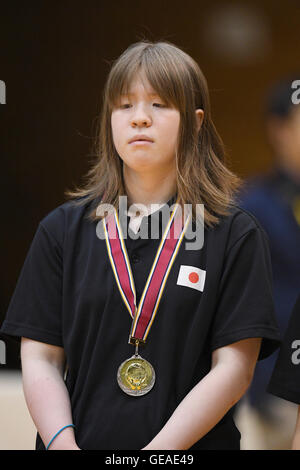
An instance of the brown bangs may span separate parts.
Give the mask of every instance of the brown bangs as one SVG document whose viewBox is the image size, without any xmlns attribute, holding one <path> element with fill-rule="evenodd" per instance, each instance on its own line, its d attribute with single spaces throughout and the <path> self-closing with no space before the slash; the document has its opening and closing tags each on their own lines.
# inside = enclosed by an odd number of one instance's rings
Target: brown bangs
<svg viewBox="0 0 300 470">
<path fill-rule="evenodd" d="M 110 78 L 107 83 L 107 97 L 110 110 L 116 105 L 122 94 L 126 95 L 129 91 L 130 86 L 133 81 L 138 75 L 142 81 L 146 79 L 157 94 L 168 104 L 172 105 L 177 109 L 182 110 L 186 107 L 184 87 L 185 79 L 181 76 L 184 69 L 182 66 L 182 57 L 177 56 L 177 61 L 174 52 L 167 55 L 165 50 L 161 50 L 158 43 L 156 48 L 148 47 L 141 45 L 138 51 L 136 45 L 132 45 L 132 51 L 121 56 L 111 71 Z"/>
</svg>

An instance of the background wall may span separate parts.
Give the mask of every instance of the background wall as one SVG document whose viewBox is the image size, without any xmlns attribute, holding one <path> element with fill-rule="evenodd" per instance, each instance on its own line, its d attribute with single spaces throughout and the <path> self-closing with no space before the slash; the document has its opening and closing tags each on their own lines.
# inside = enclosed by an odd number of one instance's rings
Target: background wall
<svg viewBox="0 0 300 470">
<path fill-rule="evenodd" d="M 6 84 L 6 104 L 0 105 L 1 207 L 1 218 L 0 325 L 4 317 L 28 249 L 41 218 L 64 201 L 64 190 L 82 182 L 82 177 L 88 171 L 92 141 L 101 104 L 101 92 L 109 69 L 109 65 L 128 45 L 145 37 L 151 40 L 166 39 L 181 47 L 198 61 L 208 81 L 215 124 L 224 140 L 232 169 L 245 178 L 267 170 L 272 162 L 272 156 L 265 138 L 263 115 L 263 102 L 266 90 L 274 81 L 296 70 L 299 63 L 299 49 L 300 4 L 295 0 L 276 2 L 270 0 L 256 1 L 158 1 L 129 3 L 125 1 L 37 1 L 26 2 L 2 2 L 0 14 L 0 79 Z M 18 348 L 15 342 L 6 340 L 6 364 L 0 365 L 0 372 L 19 368 Z"/>
</svg>

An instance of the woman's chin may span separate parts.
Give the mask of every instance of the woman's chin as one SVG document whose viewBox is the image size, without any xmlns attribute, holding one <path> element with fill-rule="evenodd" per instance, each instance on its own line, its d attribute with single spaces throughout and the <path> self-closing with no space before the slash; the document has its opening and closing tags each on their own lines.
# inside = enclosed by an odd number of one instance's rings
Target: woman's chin
<svg viewBox="0 0 300 470">
<path fill-rule="evenodd" d="M 133 171 L 138 172 L 155 169 L 155 165 L 153 163 L 149 158 L 140 156 L 142 157 L 136 158 L 135 157 L 134 161 L 127 162 L 125 163 L 124 161 L 124 164 L 127 168 L 128 171 Z"/>
</svg>

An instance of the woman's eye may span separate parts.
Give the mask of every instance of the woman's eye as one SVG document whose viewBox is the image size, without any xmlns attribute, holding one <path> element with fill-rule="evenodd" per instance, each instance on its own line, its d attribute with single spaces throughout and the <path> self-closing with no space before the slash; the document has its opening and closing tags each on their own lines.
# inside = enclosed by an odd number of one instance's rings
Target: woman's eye
<svg viewBox="0 0 300 470">
<path fill-rule="evenodd" d="M 131 103 L 122 103 L 119 105 L 120 109 L 128 109 L 133 106 L 132 105 Z M 165 104 L 156 102 L 155 102 L 151 104 L 155 107 L 161 108 L 165 107 Z"/>
</svg>

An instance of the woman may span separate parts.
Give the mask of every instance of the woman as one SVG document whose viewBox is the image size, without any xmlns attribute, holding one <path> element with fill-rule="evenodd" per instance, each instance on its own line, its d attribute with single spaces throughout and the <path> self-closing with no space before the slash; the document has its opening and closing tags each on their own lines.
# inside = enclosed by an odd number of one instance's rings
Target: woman
<svg viewBox="0 0 300 470">
<path fill-rule="evenodd" d="M 199 67 L 187 53 L 167 42 L 140 42 L 129 47 L 113 65 L 105 87 L 96 161 L 88 174 L 86 187 L 66 193 L 72 198 L 49 213 L 40 223 L 24 266 L 1 331 L 22 338 L 21 353 L 25 396 L 29 410 L 38 430 L 37 448 L 64 449 L 239 449 L 240 435 L 233 421 L 233 406 L 242 396 L 250 384 L 256 361 L 271 354 L 278 345 L 278 334 L 273 308 L 270 261 L 266 235 L 254 217 L 234 205 L 234 195 L 241 181 L 225 166 L 223 146 L 211 119 L 209 97 L 206 81 Z M 203 245 L 188 249 L 186 242 L 189 228 L 198 234 L 203 220 Z M 131 212 L 121 208 L 120 196 L 127 196 Z M 186 219 L 180 211 L 186 203 L 192 208 Z M 158 236 L 136 237 L 141 233 L 149 235 L 154 227 L 158 230 Z M 204 219 L 198 216 L 198 204 L 204 205 Z M 125 243 L 123 237 L 128 227 L 128 236 Z M 153 203 L 160 205 L 153 211 Z M 68 372 L 64 381 L 66 363 Z"/>
</svg>

